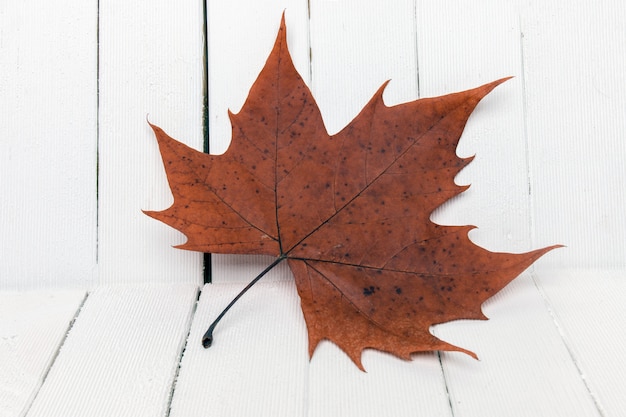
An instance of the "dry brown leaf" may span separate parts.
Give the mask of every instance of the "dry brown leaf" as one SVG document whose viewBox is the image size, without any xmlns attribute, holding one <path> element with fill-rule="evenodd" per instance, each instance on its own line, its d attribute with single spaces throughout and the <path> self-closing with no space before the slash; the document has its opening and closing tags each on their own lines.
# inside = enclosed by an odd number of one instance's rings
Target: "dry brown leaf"
<svg viewBox="0 0 626 417">
<path fill-rule="evenodd" d="M 284 17 L 275 45 L 239 114 L 230 114 L 232 125 L 232 144 L 223 155 L 205 155 L 173 139 L 153 125 L 175 203 L 164 211 L 146 213 L 184 233 L 189 240 L 179 248 L 204 252 L 234 254 L 268 254 L 287 261 L 295 277 L 308 330 L 310 355 L 322 339 L 334 341 L 362 370 L 361 353 L 366 348 L 378 349 L 409 360 L 411 353 L 438 350 L 470 352 L 435 338 L 428 329 L 433 325 L 459 319 L 485 319 L 480 305 L 509 283 L 537 259 L 557 245 L 522 254 L 493 253 L 475 245 L 467 238 L 472 226 L 440 226 L 429 220 L 433 209 L 467 189 L 454 183 L 455 175 L 472 160 L 456 156 L 456 147 L 466 123 L 478 102 L 506 78 L 473 89 L 440 97 L 422 99 L 390 107 L 383 103 L 384 84 L 351 123 L 335 135 L 328 135 L 313 96 L 295 69 L 287 48 Z"/>
</svg>

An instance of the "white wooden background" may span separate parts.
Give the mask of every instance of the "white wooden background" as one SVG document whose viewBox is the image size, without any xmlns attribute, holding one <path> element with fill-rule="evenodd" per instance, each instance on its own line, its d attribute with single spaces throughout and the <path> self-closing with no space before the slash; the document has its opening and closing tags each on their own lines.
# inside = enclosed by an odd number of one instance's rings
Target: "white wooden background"
<svg viewBox="0 0 626 417">
<path fill-rule="evenodd" d="M 626 1 L 389 0 L 255 0 L 207 1 L 206 35 L 202 1 L 53 0 L 0 0 L 0 416 L 379 416 L 624 416 L 626 318 L 626 221 L 624 213 L 626 174 Z M 410 363 L 370 350 L 363 355 L 367 373 L 361 373 L 337 347 L 323 342 L 309 363 L 304 323 L 292 278 L 287 268 L 278 268 L 249 292 L 219 325 L 212 349 L 202 350 L 199 339 L 208 324 L 240 288 L 270 262 L 269 258 L 213 256 L 213 284 L 202 286 L 203 256 L 171 248 L 185 237 L 140 213 L 142 209 L 164 209 L 172 202 L 156 146 L 145 116 L 182 141 L 202 150 L 204 86 L 208 92 L 210 148 L 214 154 L 225 151 L 231 135 L 226 109 L 238 111 L 272 46 L 283 10 L 287 16 L 289 46 L 297 67 L 314 92 L 329 132 L 336 132 L 350 120 L 385 80 L 392 79 L 383 97 L 389 104 L 471 88 L 507 75 L 516 76 L 487 97 L 471 116 L 458 153 L 477 156 L 456 180 L 473 187 L 432 215 L 439 224 L 477 224 L 470 238 L 493 251 L 522 251 L 555 243 L 568 245 L 544 258 L 483 306 L 488 322 L 457 322 L 434 327 L 436 335 L 480 354 L 480 362 L 456 353 L 416 355 Z M 208 81 L 204 75 L 204 39 L 207 43 Z"/>
</svg>

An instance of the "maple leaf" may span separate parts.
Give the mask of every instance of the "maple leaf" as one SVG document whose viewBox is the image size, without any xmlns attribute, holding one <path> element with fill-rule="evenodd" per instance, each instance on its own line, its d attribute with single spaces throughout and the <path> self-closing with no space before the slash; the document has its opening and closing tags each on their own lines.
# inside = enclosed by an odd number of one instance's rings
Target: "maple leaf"
<svg viewBox="0 0 626 417">
<path fill-rule="evenodd" d="M 174 201 L 168 210 L 145 213 L 186 234 L 187 242 L 177 247 L 196 251 L 230 254 L 266 254 L 278 257 L 272 266 L 286 258 L 295 279 L 309 335 L 309 355 L 326 338 L 341 347 L 361 370 L 361 351 L 370 347 L 410 360 L 411 353 L 436 350 L 459 351 L 477 357 L 474 353 L 436 338 L 428 331 L 432 325 L 459 319 L 485 319 L 480 305 L 509 283 L 536 260 L 557 245 L 521 254 L 493 253 L 472 243 L 467 236 L 472 226 L 440 226 L 429 220 L 433 210 L 468 187 L 455 185 L 454 178 L 473 158 L 458 158 L 456 148 L 466 122 L 478 102 L 506 78 L 456 94 L 418 100 L 389 107 L 381 99 L 386 82 L 350 124 L 334 136 L 327 133 L 314 98 L 293 65 L 286 43 L 284 15 L 274 47 L 239 114 L 229 113 L 232 125 L 232 143 L 223 155 L 207 155 L 176 141 L 153 124 Z"/>
</svg>

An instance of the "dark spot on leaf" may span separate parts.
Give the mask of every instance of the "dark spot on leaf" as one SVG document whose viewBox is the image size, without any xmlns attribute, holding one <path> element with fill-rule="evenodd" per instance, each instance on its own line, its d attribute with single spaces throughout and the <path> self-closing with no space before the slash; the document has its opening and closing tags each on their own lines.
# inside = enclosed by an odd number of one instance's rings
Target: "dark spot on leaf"
<svg viewBox="0 0 626 417">
<path fill-rule="evenodd" d="M 390 107 L 382 107 L 382 92 L 377 97 L 382 111 L 365 111 L 339 135 L 329 139 L 308 88 L 295 73 L 286 52 L 283 25 L 281 35 L 253 89 L 240 114 L 232 116 L 235 145 L 223 156 L 206 156 L 193 152 L 194 158 L 180 156 L 175 148 L 162 148 L 175 200 L 195 207 L 166 216 L 167 224 L 174 225 L 192 241 L 218 247 L 225 253 L 282 253 L 276 263 L 291 256 L 308 266 L 294 271 L 304 283 L 320 280 L 312 271 L 313 263 L 327 261 L 332 274 L 346 273 L 351 285 L 346 295 L 343 284 L 329 288 L 333 293 L 316 289 L 327 287 L 312 286 L 315 298 L 303 297 L 302 306 L 307 313 L 312 310 L 322 319 L 333 322 L 308 327 L 309 340 L 331 339 L 354 353 L 373 345 L 391 353 L 406 356 L 406 346 L 418 351 L 435 349 L 431 338 L 417 340 L 412 326 L 397 326 L 399 320 L 415 321 L 424 332 L 430 325 L 458 318 L 459 305 L 447 305 L 453 294 L 469 306 L 485 299 L 494 291 L 518 274 L 517 269 L 507 265 L 528 265 L 540 252 L 505 257 L 475 250 L 466 235 L 427 221 L 432 207 L 421 202 L 432 192 L 441 191 L 432 203 L 440 204 L 458 193 L 452 180 L 459 167 L 466 166 L 455 155 L 456 144 L 475 103 L 501 81 L 451 96 Z M 393 161 L 387 174 L 363 163 L 374 160 L 373 148 L 385 158 L 388 151 Z M 338 297 L 358 296 L 358 285 L 362 285 L 364 310 L 346 309 Z M 367 310 L 379 312 L 376 323 L 368 324 L 366 333 L 348 335 L 345 330 L 360 326 Z M 203 161 L 220 174 L 194 182 L 192 168 L 203 165 Z M 292 167 L 304 161 L 307 168 L 291 170 L 287 188 L 278 189 L 284 167 Z M 290 126 L 265 137 L 265 113 L 273 124 L 287 122 Z M 269 199 L 261 204 L 246 204 L 262 186 Z M 252 219 L 260 231 L 269 226 L 259 243 L 250 234 Z M 390 250 L 378 250 L 375 240 L 386 235 L 399 240 L 387 239 Z M 258 163 L 273 168 L 259 177 L 250 175 Z M 235 186 L 219 193 L 221 179 Z M 311 252 L 301 241 L 310 237 L 314 248 Z M 211 191 L 221 195 L 216 200 L 204 198 Z M 248 140 L 254 141 L 255 152 L 242 152 L 249 147 Z M 401 304 L 405 288 L 412 301 Z M 385 290 L 381 296 L 373 297 L 381 288 L 371 284 L 383 285 Z M 318 194 L 331 192 L 335 195 L 323 200 Z M 463 265 L 463 271 L 449 267 L 454 262 Z M 458 286 L 449 279 L 453 272 L 458 276 Z M 161 143 L 166 139 L 161 131 L 155 131 Z M 266 92 L 280 93 L 277 101 Z M 291 251 L 296 246 L 303 248 L 299 259 L 297 250 Z M 506 266 L 507 271 L 487 273 Z M 437 119 L 445 117 L 447 122 L 438 125 Z M 449 243 L 456 238 L 458 251 Z M 309 134 L 303 144 L 293 145 Z M 207 214 L 211 220 L 197 222 Z M 374 213 L 388 211 L 383 218 Z M 354 203 L 343 208 L 348 198 Z M 411 109 L 420 108 L 419 117 Z M 283 207 L 291 207 L 284 216 Z M 320 153 L 313 151 L 319 143 Z M 353 279 L 361 282 L 353 287 Z M 282 236 L 290 237 L 281 243 Z M 319 273 L 325 278 L 324 268 Z M 354 361 L 360 366 L 359 356 Z"/>
</svg>

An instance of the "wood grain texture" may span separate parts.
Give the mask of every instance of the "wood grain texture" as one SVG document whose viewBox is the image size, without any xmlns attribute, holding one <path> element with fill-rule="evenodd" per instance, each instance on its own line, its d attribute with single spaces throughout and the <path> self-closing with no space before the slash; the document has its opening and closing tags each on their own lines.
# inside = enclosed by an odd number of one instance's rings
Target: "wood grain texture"
<svg viewBox="0 0 626 417">
<path fill-rule="evenodd" d="M 193 284 L 159 285 L 152 284 L 145 286 L 128 286 L 106 287 L 102 286 L 90 293 L 58 356 L 28 414 L 29 417 L 48 416 L 84 417 L 107 416 L 163 416 L 167 412 L 171 390 L 190 324 L 197 293 L 197 288 Z"/>
<path fill-rule="evenodd" d="M 202 280 L 202 254 L 177 250 L 171 247 L 184 241 L 184 236 L 144 215 L 140 210 L 165 208 L 172 203 L 155 139 L 146 119 L 166 127 L 170 134 L 200 150 L 203 146 L 202 124 L 203 106 L 203 31 L 202 4 L 196 1 L 172 2 L 132 2 L 108 0 L 100 2 L 99 24 L 100 28 L 99 121 L 99 274 L 101 283 L 156 282 L 179 282 L 200 284 Z"/>
<path fill-rule="evenodd" d="M 371 416 L 390 415 L 402 417 L 421 415 L 436 417 L 452 417 L 452 412 L 449 402 L 447 390 L 437 355 L 432 353 L 413 355 L 411 363 L 383 353 L 372 351 L 365 351 L 363 355 L 363 364 L 368 373 L 361 372 L 343 352 L 330 342 L 323 342 L 317 349 L 310 366 L 309 376 L 308 407 L 310 417 L 342 415 L 347 416 Z"/>
<path fill-rule="evenodd" d="M 626 328 L 624 321 L 626 310 L 623 300 L 626 289 L 626 271 L 620 270 L 572 269 L 547 267 L 538 269 L 534 275 L 566 346 L 571 360 L 575 365 L 588 392 L 602 416 L 620 416 L 626 408 L 626 400 L 622 394 L 626 389 L 626 363 L 620 359 L 623 354 L 623 347 L 626 343 Z M 561 360 L 565 360 L 565 354 Z"/>
<path fill-rule="evenodd" d="M 622 190 L 626 177 L 626 142 L 622 139 L 626 127 L 626 85 L 622 76 L 626 70 L 626 57 L 624 51 L 626 3 L 620 2 L 589 3 L 554 0 L 540 6 L 534 2 L 522 11 L 523 46 L 529 146 L 534 245 L 556 239 L 569 247 L 544 262 L 546 266 L 596 268 L 626 266 L 623 248 L 626 234 L 625 195 Z"/>
<path fill-rule="evenodd" d="M 287 265 L 282 265 L 268 274 L 267 281 L 260 282 L 238 302 L 216 328 L 213 345 L 208 349 L 202 348 L 201 339 L 209 324 L 241 289 L 241 282 L 204 285 L 183 358 L 173 397 L 170 417 L 188 417 L 212 415 L 228 417 L 244 416 L 283 416 L 295 417 L 307 415 L 307 396 L 308 362 L 306 343 L 306 330 L 300 309 L 294 282 L 276 279 Z"/>
<path fill-rule="evenodd" d="M 470 233 L 471 239 L 477 244 L 493 251 L 522 252 L 531 249 L 530 234 L 528 179 L 524 117 L 523 75 L 521 62 L 519 18 L 513 2 L 485 1 L 475 4 L 454 0 L 440 2 L 416 1 L 416 20 L 420 95 L 430 96 L 472 87 L 506 76 L 514 76 L 482 101 L 468 122 L 456 153 L 465 157 L 475 155 L 474 161 L 456 177 L 457 184 L 471 184 L 470 188 L 458 197 L 444 204 L 432 217 L 435 222 L 443 224 L 470 224 L 478 227 Z"/>
<path fill-rule="evenodd" d="M 315 0 L 311 2 L 311 64 L 312 80 L 311 89 L 321 111 L 328 131 L 333 134 L 347 125 L 360 111 L 384 82 L 391 80 L 382 97 L 387 105 L 391 105 L 418 99 L 418 87 L 414 6 L 411 0 L 395 1 L 392 8 L 387 4 L 373 2 L 365 8 L 359 1 L 340 1 L 334 2 Z"/>
<path fill-rule="evenodd" d="M 56 357 L 74 318 L 77 314 L 86 294 L 80 290 L 71 291 L 50 291 L 4 292 L 0 293 L 0 417 L 21 417 L 26 415 L 46 376 Z"/>
<path fill-rule="evenodd" d="M 43 3 L 35 1 L 3 2 L 0 6 L 0 290 L 75 287 L 88 288 L 96 278 L 96 223 L 97 37 L 97 0 L 64 0 Z"/>
<path fill-rule="evenodd" d="M 460 321 L 436 326 L 434 331 L 437 336 L 446 338 L 453 343 L 466 343 L 480 355 L 477 362 L 457 355 L 442 353 L 443 368 L 449 391 L 454 415 L 471 416 L 498 415 L 517 416 L 601 416 L 598 411 L 576 367 L 568 357 L 568 351 L 547 308 L 530 275 L 526 273 L 510 284 L 502 291 L 484 304 L 483 310 L 489 320 L 485 322 Z"/>
</svg>

